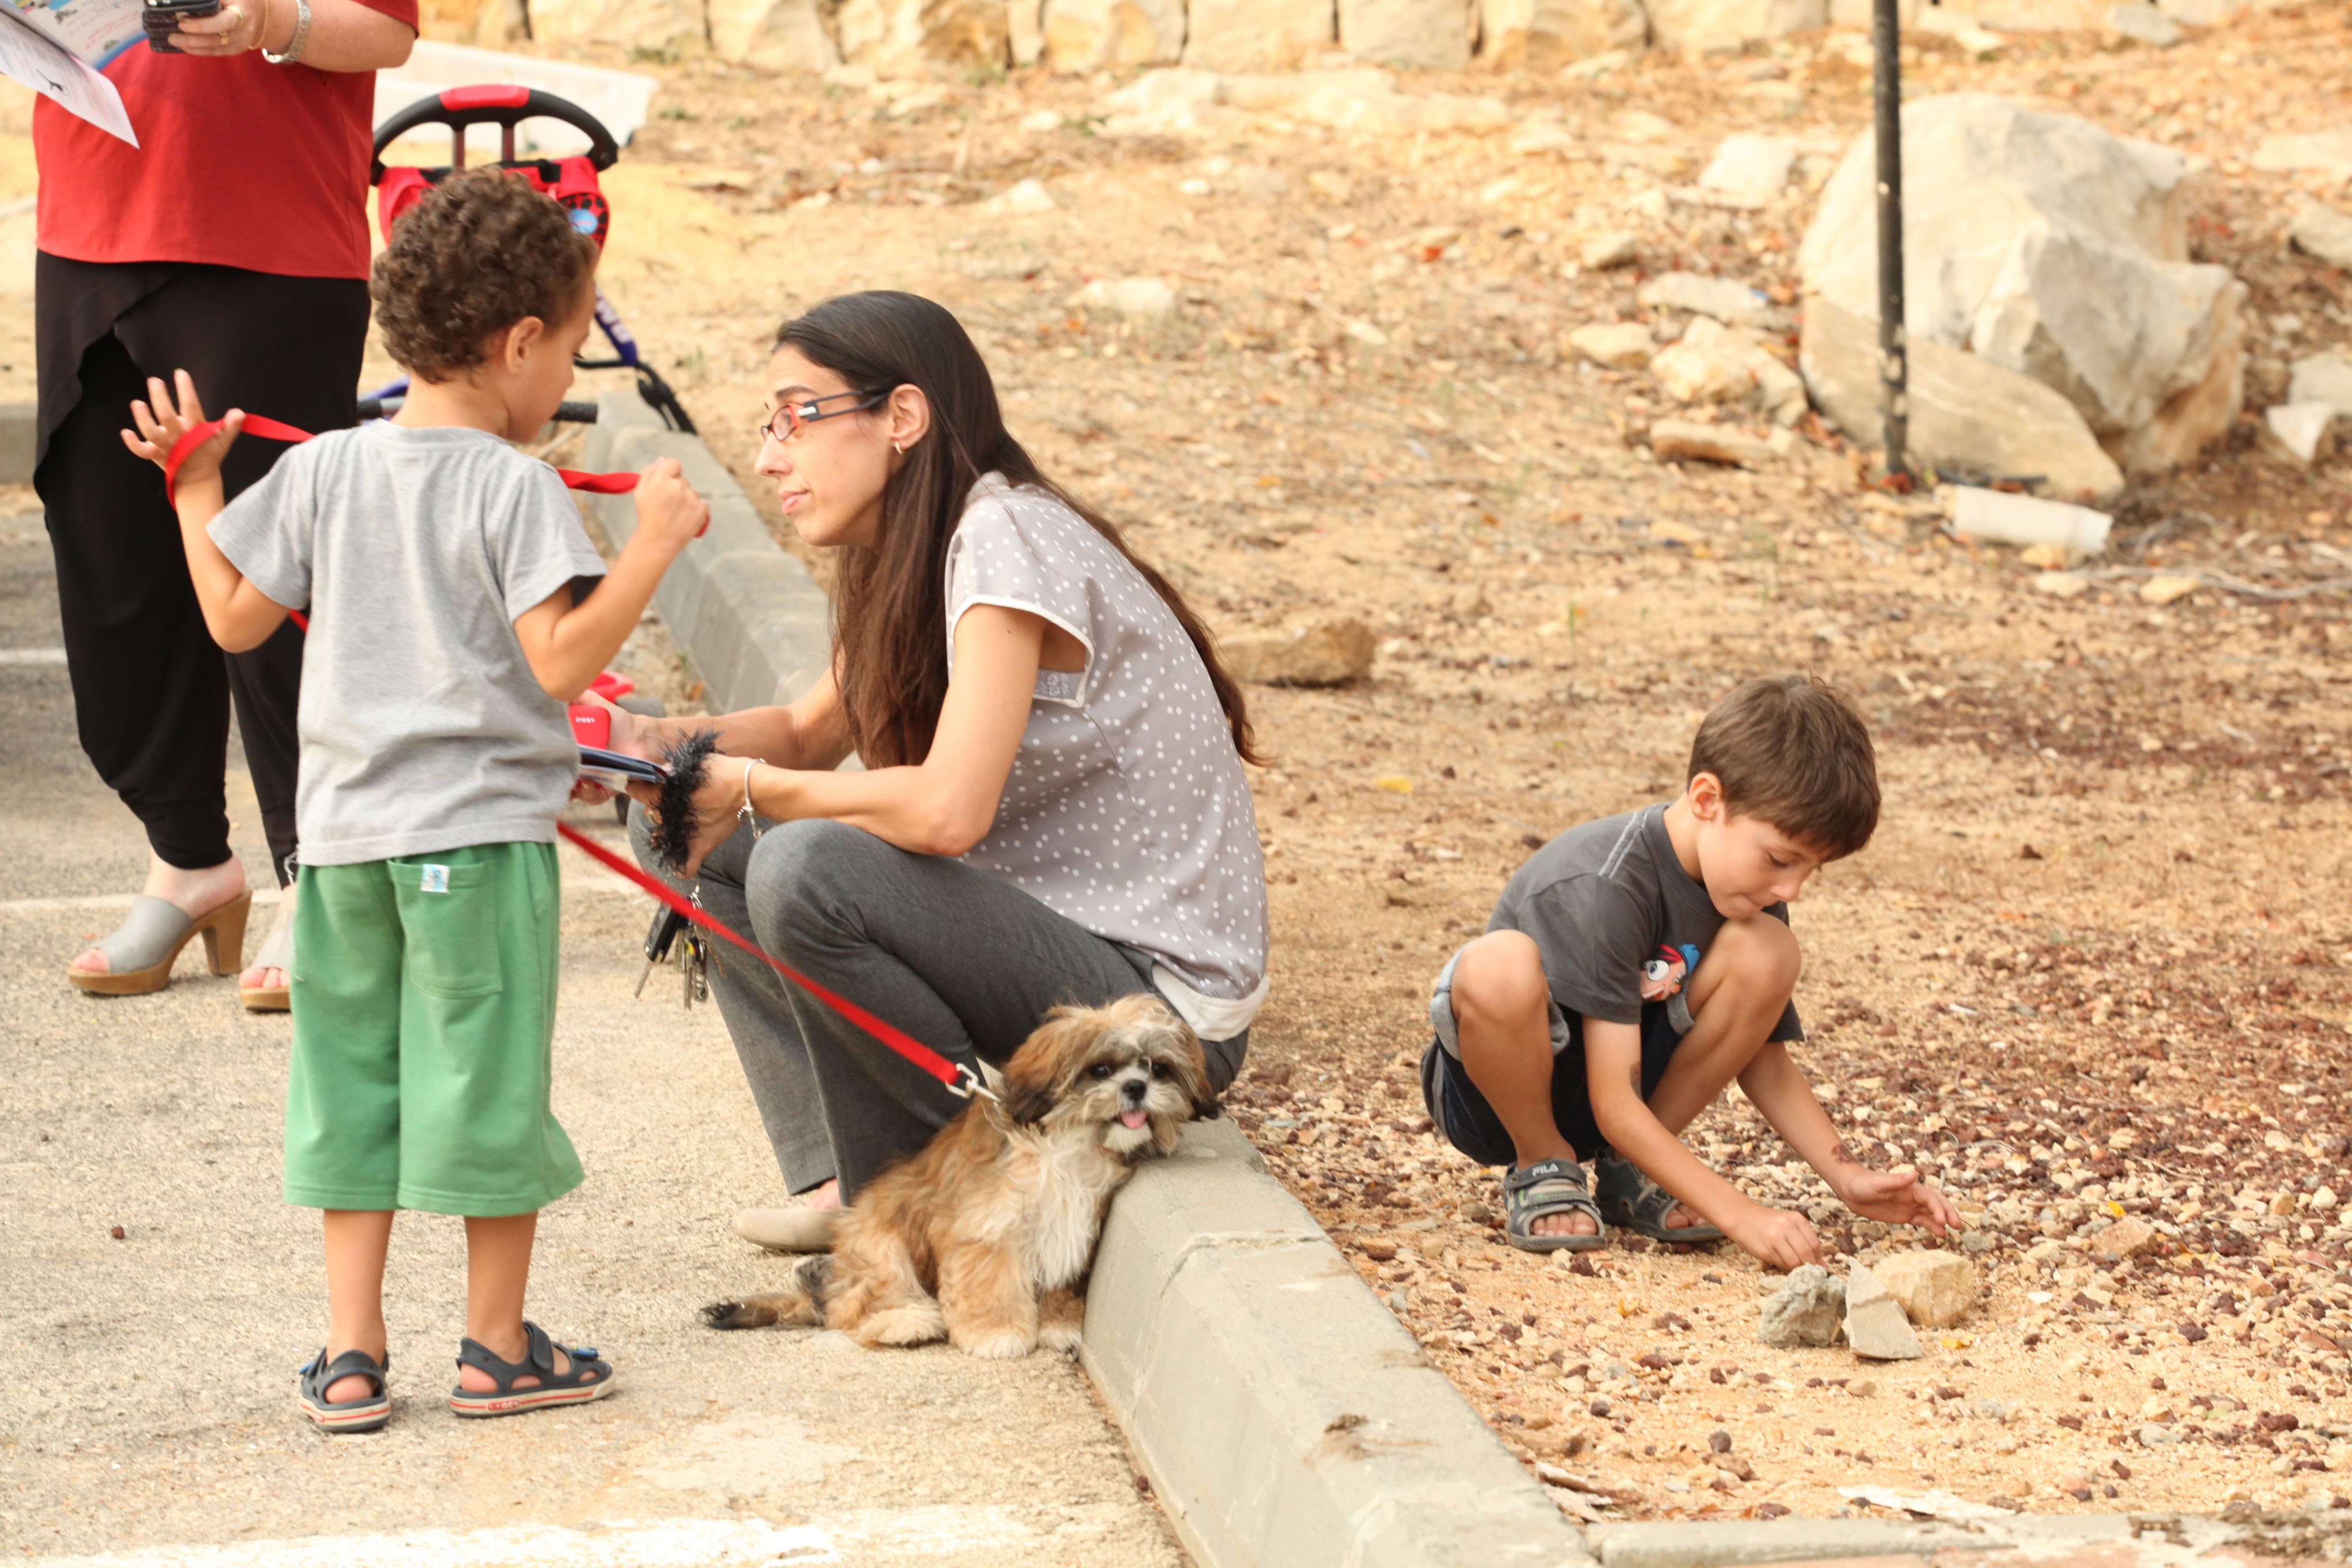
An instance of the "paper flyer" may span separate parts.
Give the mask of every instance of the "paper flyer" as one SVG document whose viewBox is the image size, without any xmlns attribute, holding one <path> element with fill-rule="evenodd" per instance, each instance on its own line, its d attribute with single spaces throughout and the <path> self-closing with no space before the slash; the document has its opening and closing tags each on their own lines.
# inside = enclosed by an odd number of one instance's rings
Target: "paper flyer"
<svg viewBox="0 0 2352 1568">
<path fill-rule="evenodd" d="M 142 0 L 5 0 L 17 17 L 64 47 L 90 67 L 101 69 L 125 48 L 144 40 Z"/>
<path fill-rule="evenodd" d="M 65 110 L 137 147 L 138 141 L 117 89 L 62 38 L 70 36 L 89 40 L 89 47 L 97 49 L 112 27 L 97 26 L 99 12 L 127 12 L 132 31 L 142 36 L 136 0 L 68 0 L 63 5 L 22 6 L 12 2 L 0 5 L 0 72 L 56 101 Z"/>
</svg>

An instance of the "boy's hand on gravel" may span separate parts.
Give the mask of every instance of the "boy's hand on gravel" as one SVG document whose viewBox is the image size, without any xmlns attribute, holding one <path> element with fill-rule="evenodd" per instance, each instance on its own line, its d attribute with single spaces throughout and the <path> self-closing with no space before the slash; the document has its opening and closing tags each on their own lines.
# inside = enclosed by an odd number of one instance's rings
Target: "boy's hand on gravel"
<svg viewBox="0 0 2352 1568">
<path fill-rule="evenodd" d="M 205 416 L 188 372 L 176 371 L 177 400 L 175 406 L 173 392 L 159 377 L 148 379 L 149 400 L 132 402 L 130 411 L 137 429 L 120 432 L 128 448 L 136 456 L 163 466 L 185 432 L 205 422 Z M 242 410 L 232 410 L 226 417 L 222 430 L 190 452 L 181 468 L 175 483 L 193 486 L 218 477 L 222 461 L 241 429 L 245 416 Z"/>
<path fill-rule="evenodd" d="M 656 459 L 641 476 L 634 496 L 639 528 L 648 530 L 672 552 L 679 551 L 699 535 L 709 521 L 709 506 L 683 476 L 681 464 L 675 457 Z"/>
<path fill-rule="evenodd" d="M 1916 1169 L 1906 1164 L 1885 1172 L 1862 1170 L 1849 1179 L 1840 1195 L 1848 1207 L 1860 1215 L 1886 1223 L 1923 1226 L 1940 1237 L 1948 1231 L 1966 1228 L 1956 1207 L 1941 1191 L 1920 1180 Z"/>
<path fill-rule="evenodd" d="M 1788 1272 L 1806 1263 L 1823 1264 L 1824 1258 L 1817 1235 L 1807 1218 L 1793 1211 L 1752 1204 L 1748 1211 L 1721 1224 L 1730 1240 L 1770 1268 Z"/>
</svg>

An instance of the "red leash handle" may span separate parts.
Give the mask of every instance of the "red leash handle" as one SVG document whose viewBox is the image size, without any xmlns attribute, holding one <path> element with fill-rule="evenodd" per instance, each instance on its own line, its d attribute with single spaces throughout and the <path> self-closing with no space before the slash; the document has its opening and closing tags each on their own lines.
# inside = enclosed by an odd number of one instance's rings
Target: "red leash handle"
<svg viewBox="0 0 2352 1568">
<path fill-rule="evenodd" d="M 163 462 L 168 500 L 174 500 L 177 475 L 189 455 L 225 427 L 226 419 L 214 419 L 189 428 L 174 445 Z M 557 472 L 569 489 L 607 495 L 628 493 L 636 488 L 640 476 L 631 473 L 593 473 L 558 468 Z M 264 416 L 247 415 L 241 433 L 296 444 L 313 439 L 312 434 Z"/>
<path fill-rule="evenodd" d="M 557 824 L 557 833 L 601 865 L 624 878 L 693 923 L 761 961 L 812 994 L 857 1027 L 938 1080 L 961 1099 L 975 1094 L 996 1098 L 972 1070 L 940 1055 L 880 1017 L 789 966 L 722 923 L 679 893 L 564 823 Z"/>
</svg>

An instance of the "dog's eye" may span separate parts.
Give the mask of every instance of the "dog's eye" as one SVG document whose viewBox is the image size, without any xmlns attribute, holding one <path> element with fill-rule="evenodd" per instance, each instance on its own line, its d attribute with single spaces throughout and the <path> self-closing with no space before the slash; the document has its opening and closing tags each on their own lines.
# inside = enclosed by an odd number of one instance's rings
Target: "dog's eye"
<svg viewBox="0 0 2352 1568">
<path fill-rule="evenodd" d="M 1098 1062 L 1091 1067 L 1088 1070 L 1091 1077 L 1097 1079 L 1107 1079 L 1111 1077 L 1115 1069 L 1111 1064 Z"/>
<path fill-rule="evenodd" d="M 1151 1068 L 1151 1075 L 1154 1079 L 1165 1080 L 1173 1077 L 1172 1070 L 1168 1064 L 1155 1062 Z"/>
</svg>

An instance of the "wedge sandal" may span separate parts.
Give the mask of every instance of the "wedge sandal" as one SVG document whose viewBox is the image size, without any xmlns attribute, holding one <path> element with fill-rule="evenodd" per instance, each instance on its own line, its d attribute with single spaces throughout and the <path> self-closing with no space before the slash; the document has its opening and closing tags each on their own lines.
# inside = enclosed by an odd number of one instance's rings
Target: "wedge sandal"
<svg viewBox="0 0 2352 1568">
<path fill-rule="evenodd" d="M 1533 1252 L 1596 1250 L 1608 1245 L 1601 1214 L 1590 1194 L 1583 1168 L 1574 1161 L 1554 1159 L 1507 1171 L 1503 1179 L 1506 1239 L 1515 1247 Z M 1574 1213 L 1589 1215 L 1594 1223 L 1593 1234 L 1539 1235 L 1531 1228 L 1538 1220 Z"/>
<path fill-rule="evenodd" d="M 299 1369 L 299 1402 L 302 1413 L 325 1433 L 350 1434 L 377 1430 L 387 1423 L 391 1408 L 386 1378 L 389 1363 L 388 1353 L 380 1361 L 355 1348 L 329 1360 L 324 1346 L 313 1360 Z M 373 1393 L 358 1399 L 330 1402 L 324 1392 L 340 1380 L 354 1375 L 367 1378 L 373 1384 Z"/>
<path fill-rule="evenodd" d="M 106 955 L 109 967 L 104 973 L 68 969 L 68 981 L 84 994 L 106 995 L 147 994 L 165 989 L 179 954 L 192 938 L 202 935 L 209 971 L 216 975 L 238 973 L 252 894 L 247 890 L 201 916 L 191 917 L 169 900 L 139 894 L 124 921 L 113 931 L 90 945 Z"/>
<path fill-rule="evenodd" d="M 494 1391 L 474 1392 L 460 1384 L 452 1391 L 449 1405 L 458 1416 L 472 1418 L 496 1417 L 601 1398 L 612 1387 L 615 1369 L 593 1348 L 562 1347 L 572 1361 L 568 1370 L 559 1374 L 554 1367 L 554 1342 L 541 1328 L 526 1321 L 527 1354 L 522 1362 L 507 1362 L 470 1338 L 463 1339 L 457 1362 L 460 1366 L 473 1366 L 488 1375 L 498 1385 Z M 530 1375 L 540 1380 L 534 1387 L 515 1388 L 516 1381 Z"/>
<path fill-rule="evenodd" d="M 1605 1153 L 1596 1163 L 1599 1206 L 1608 1223 L 1653 1240 L 1680 1245 L 1703 1245 L 1725 1240 L 1725 1232 L 1703 1219 L 1684 1228 L 1669 1226 L 1664 1222 L 1681 1201 L 1652 1180 L 1631 1161 Z"/>
</svg>

